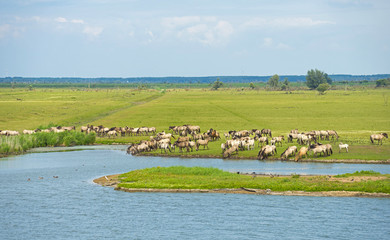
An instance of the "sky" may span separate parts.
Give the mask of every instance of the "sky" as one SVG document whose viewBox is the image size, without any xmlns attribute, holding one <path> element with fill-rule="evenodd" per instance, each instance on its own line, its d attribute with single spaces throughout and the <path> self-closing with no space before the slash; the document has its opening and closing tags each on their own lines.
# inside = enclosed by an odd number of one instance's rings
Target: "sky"
<svg viewBox="0 0 390 240">
<path fill-rule="evenodd" d="M 237 0 L 126 0 L 0 0 L 0 77 L 156 77 L 179 76 L 266 76 L 275 74 L 284 75 L 306 75 L 309 69 L 318 69 L 329 74 L 351 74 L 358 75 L 390 73 L 390 1 L 386 0 Z"/>
</svg>

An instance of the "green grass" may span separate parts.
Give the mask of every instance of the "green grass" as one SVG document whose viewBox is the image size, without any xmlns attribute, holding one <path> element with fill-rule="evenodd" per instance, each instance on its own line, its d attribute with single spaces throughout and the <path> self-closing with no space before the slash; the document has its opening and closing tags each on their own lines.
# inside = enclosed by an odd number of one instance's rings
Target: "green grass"
<svg viewBox="0 0 390 240">
<path fill-rule="evenodd" d="M 378 176 L 382 175 L 378 172 L 377 172 L 370 170 L 369 171 L 361 170 L 362 171 L 357 171 L 354 173 L 349 173 L 337 175 L 334 177 L 339 178 L 345 177 L 360 176 Z"/>
<path fill-rule="evenodd" d="M 296 175 L 275 177 L 261 176 L 254 177 L 247 175 L 242 175 L 226 172 L 213 168 L 173 166 L 175 167 L 158 167 L 132 171 L 119 176 L 120 182 L 119 187 L 130 188 L 174 189 L 217 189 L 236 188 L 270 189 L 273 191 L 305 191 L 309 192 L 328 191 L 352 191 L 386 193 L 390 193 L 390 174 L 375 174 L 375 176 L 380 176 L 384 179 L 374 180 L 366 180 L 358 182 L 330 181 L 327 176 L 304 176 L 296 177 Z M 372 173 L 362 173 L 358 176 L 372 176 Z M 344 176 L 339 177 L 340 181 Z"/>
<path fill-rule="evenodd" d="M 369 134 L 384 132 L 390 133 L 390 107 L 387 100 L 390 93 L 390 89 L 331 90 L 320 96 L 316 91 L 307 91 L 299 90 L 288 93 L 282 91 L 250 90 L 239 88 L 226 88 L 215 91 L 207 89 L 184 89 L 148 90 L 120 89 L 36 89 L 32 91 L 24 89 L 0 89 L 0 129 L 18 130 L 31 129 L 53 125 L 75 125 L 79 127 L 86 124 L 103 125 L 108 127 L 119 126 L 139 127 L 143 126 L 156 127 L 158 131 L 168 131 L 168 126 L 187 124 L 199 125 L 203 133 L 211 127 L 217 130 L 222 134 L 230 130 L 256 129 L 271 128 L 274 136 L 285 135 L 292 129 L 298 129 L 302 131 L 334 129 L 339 133 L 341 142 L 350 144 L 350 153 L 338 152 L 338 143 L 334 143 L 335 154 L 325 159 L 347 159 L 386 160 L 390 158 L 390 139 L 385 139 L 382 146 L 372 145 L 369 140 Z M 210 150 L 201 150 L 197 152 L 186 153 L 182 155 L 206 155 L 221 156 L 220 144 L 223 140 L 210 143 Z M 137 142 L 148 137 L 130 137 L 110 139 L 106 138 L 97 138 L 95 142 L 104 144 Z M 254 150 L 239 152 L 240 157 L 255 157 L 259 149 Z M 279 155 L 287 147 L 284 143 L 283 147 L 277 147 Z M 173 155 L 180 155 L 177 150 Z"/>
<path fill-rule="evenodd" d="M 8 136 L 0 136 L 0 155 L 6 155 L 13 154 L 22 153 L 32 148 L 39 147 L 48 147 L 63 146 L 86 145 L 92 144 L 96 141 L 96 137 L 95 133 L 86 134 L 79 132 L 72 131 L 68 132 L 57 133 L 51 132 L 50 133 L 40 132 L 30 135 Z"/>
</svg>

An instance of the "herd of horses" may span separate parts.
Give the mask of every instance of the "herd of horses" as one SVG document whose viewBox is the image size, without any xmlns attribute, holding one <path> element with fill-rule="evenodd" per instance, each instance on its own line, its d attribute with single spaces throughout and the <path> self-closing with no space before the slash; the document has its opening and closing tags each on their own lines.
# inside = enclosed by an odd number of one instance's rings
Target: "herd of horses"
<svg viewBox="0 0 390 240">
<path fill-rule="evenodd" d="M 295 141 L 300 147 L 299 151 L 297 146 L 289 146 L 281 153 L 280 158 L 285 159 L 295 156 L 295 162 L 307 156 L 310 151 L 314 157 L 321 156 L 328 156 L 334 153 L 331 143 L 320 143 L 320 141 L 336 141 L 340 138 L 335 130 L 325 130 L 305 132 L 300 132 L 296 129 L 292 130 L 286 136 L 272 136 L 272 129 L 252 129 L 250 130 L 239 130 L 241 131 L 232 130 L 223 134 L 225 140 L 221 145 L 222 154 L 223 158 L 228 158 L 240 151 L 254 150 L 256 146 L 260 148 L 257 157 L 260 161 L 266 159 L 270 156 L 277 154 L 277 146 L 282 147 L 284 142 L 291 143 Z M 160 149 L 161 153 L 174 152 L 177 148 L 179 152 L 188 151 L 186 152 L 209 148 L 208 143 L 222 138 L 219 132 L 212 128 L 201 134 L 199 126 L 184 125 L 182 126 L 169 126 L 170 133 L 160 132 L 155 135 L 149 137 L 149 140 L 143 140 L 137 144 L 132 144 L 127 150 L 129 154 L 137 154 L 143 152 L 148 152 Z M 382 144 L 383 138 L 389 138 L 385 132 L 380 134 L 374 134 L 370 136 L 371 142 L 378 141 L 378 144 Z M 339 142 L 339 153 L 343 150 L 348 151 L 349 145 Z"/>
<path fill-rule="evenodd" d="M 240 151 L 254 150 L 257 145 L 260 149 L 256 157 L 260 160 L 266 159 L 270 156 L 273 156 L 278 153 L 276 147 L 282 147 L 284 143 L 293 143 L 294 141 L 301 146 L 299 150 L 297 146 L 289 146 L 281 153 L 280 158 L 285 159 L 292 157 L 297 161 L 303 157 L 307 157 L 309 152 L 312 152 L 314 157 L 321 156 L 328 156 L 334 153 L 330 143 L 320 143 L 320 141 L 336 141 L 340 138 L 335 130 L 318 130 L 306 132 L 300 132 L 296 129 L 292 130 L 286 135 L 276 136 L 272 136 L 272 130 L 263 128 L 265 129 L 238 130 L 240 131 L 233 130 L 223 133 L 225 140 L 221 145 L 222 154 L 223 158 L 228 158 Z M 81 132 L 88 133 L 94 132 L 100 137 L 114 138 L 119 136 L 123 137 L 128 136 L 149 136 L 149 140 L 141 140 L 138 144 L 133 144 L 128 147 L 127 152 L 133 154 L 159 150 L 164 153 L 177 151 L 182 152 L 186 150 L 186 152 L 203 149 L 209 149 L 209 142 L 215 141 L 221 139 L 221 134 L 216 130 L 211 128 L 202 134 L 199 126 L 193 125 L 169 126 L 169 133 L 163 132 L 157 132 L 155 127 L 105 127 L 102 125 L 97 126 L 89 125 L 80 127 Z M 38 132 L 53 132 L 58 133 L 66 131 L 76 131 L 76 126 L 58 126 L 45 129 L 23 130 L 22 134 L 34 134 Z M 370 134 L 370 140 L 372 144 L 383 144 L 383 139 L 388 138 L 388 133 Z M 18 131 L 6 130 L 0 130 L 0 136 L 16 136 L 21 134 Z M 339 142 L 339 152 L 345 149 L 347 153 L 350 145 Z"/>
</svg>

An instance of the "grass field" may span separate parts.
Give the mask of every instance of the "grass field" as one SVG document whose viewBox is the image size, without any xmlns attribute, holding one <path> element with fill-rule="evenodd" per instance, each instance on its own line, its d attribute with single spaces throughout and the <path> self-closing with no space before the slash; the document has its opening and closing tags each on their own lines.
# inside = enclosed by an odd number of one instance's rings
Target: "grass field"
<svg viewBox="0 0 390 240">
<path fill-rule="evenodd" d="M 131 188 L 173 189 L 237 189 L 241 188 L 262 189 L 270 189 L 273 191 L 305 191 L 309 192 L 328 191 L 350 191 L 386 193 L 390 193 L 390 176 L 387 174 L 383 174 L 367 171 L 357 172 L 353 174 L 346 174 L 330 178 L 327 176 L 301 176 L 297 175 L 273 177 L 265 176 L 259 176 L 255 177 L 248 175 L 242 175 L 226 172 L 215 168 L 189 167 L 175 166 L 177 167 L 158 167 L 132 171 L 119 176 L 120 184 L 119 182 L 118 187 Z"/>
<path fill-rule="evenodd" d="M 329 91 L 324 95 L 320 95 L 315 91 L 294 91 L 290 92 L 257 90 L 223 89 L 216 91 L 201 89 L 138 90 L 130 89 L 37 89 L 30 91 L 23 89 L 0 89 L 0 129 L 20 130 L 48 126 L 51 122 L 55 125 L 75 125 L 79 127 L 88 123 L 96 125 L 113 126 L 125 126 L 138 127 L 143 126 L 156 127 L 157 131 L 168 130 L 168 126 L 186 124 L 199 125 L 204 133 L 209 128 L 217 129 L 221 133 L 231 130 L 256 129 L 268 128 L 272 129 L 274 135 L 285 135 L 292 129 L 298 129 L 302 131 L 334 129 L 340 134 L 340 141 L 351 145 L 350 153 L 340 153 L 326 158 L 349 159 L 365 159 L 382 160 L 390 158 L 390 140 L 386 138 L 382 146 L 372 146 L 369 141 L 369 134 L 383 132 L 390 132 L 390 107 L 388 103 L 390 89 L 363 89 L 352 91 L 337 90 Z M 135 142 L 147 137 L 119 137 L 115 139 L 98 138 L 97 143 L 103 143 L 120 142 L 124 143 Z M 209 155 L 220 156 L 220 141 L 210 143 L 210 149 L 186 154 Z M 240 152 L 240 156 L 256 156 L 258 149 L 250 151 Z M 277 150 L 279 154 L 286 148 L 283 146 Z"/>
</svg>

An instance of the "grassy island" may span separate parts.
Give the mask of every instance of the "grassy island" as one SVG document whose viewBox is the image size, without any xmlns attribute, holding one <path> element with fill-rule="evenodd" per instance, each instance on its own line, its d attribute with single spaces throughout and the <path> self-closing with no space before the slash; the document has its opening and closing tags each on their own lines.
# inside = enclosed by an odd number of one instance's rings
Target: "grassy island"
<svg viewBox="0 0 390 240">
<path fill-rule="evenodd" d="M 347 174 L 332 176 L 303 176 L 295 174 L 287 176 L 264 175 L 248 174 L 240 174 L 227 172 L 214 168 L 192 167 L 175 166 L 173 167 L 158 167 L 132 171 L 124 174 L 103 177 L 95 180 L 96 183 L 107 186 L 114 186 L 118 190 L 133 192 L 164 192 L 168 191 L 173 192 L 220 192 L 285 195 L 304 195 L 327 196 L 371 196 L 390 197 L 390 174 L 382 174 L 371 171 L 364 171 Z"/>
</svg>

